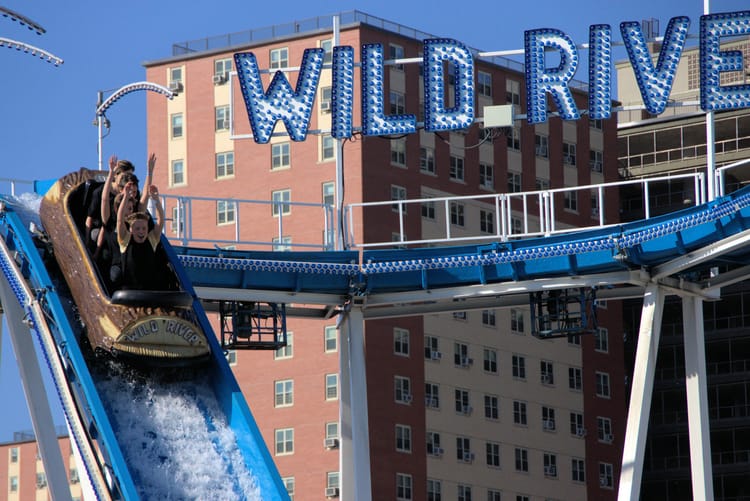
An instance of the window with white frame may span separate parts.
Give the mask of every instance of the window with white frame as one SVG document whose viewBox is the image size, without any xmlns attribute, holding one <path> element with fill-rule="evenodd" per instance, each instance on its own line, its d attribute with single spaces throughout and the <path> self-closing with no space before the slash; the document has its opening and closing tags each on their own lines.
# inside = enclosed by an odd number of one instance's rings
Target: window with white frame
<svg viewBox="0 0 750 501">
<path fill-rule="evenodd" d="M 171 83 L 178 84 L 183 84 L 183 76 L 182 67 L 175 67 L 169 69 L 170 81 L 170 85 Z"/>
<path fill-rule="evenodd" d="M 543 455 L 543 461 L 544 473 L 545 477 L 550 477 L 554 478 L 557 477 L 557 455 L 555 454 L 545 452 Z"/>
<path fill-rule="evenodd" d="M 328 353 L 337 352 L 337 330 L 336 326 L 326 326 L 324 330 L 324 351 Z"/>
<path fill-rule="evenodd" d="M 391 185 L 391 200 L 398 201 L 407 199 L 407 193 L 406 188 L 401 186 L 395 185 Z M 402 204 L 394 203 L 392 206 L 392 210 L 395 212 L 407 213 L 407 204 Z"/>
<path fill-rule="evenodd" d="M 407 425 L 399 424 L 395 424 L 396 450 L 400 452 L 411 452 L 412 448 L 412 440 L 411 427 Z"/>
<path fill-rule="evenodd" d="M 476 91 L 478 95 L 492 97 L 492 76 L 490 73 L 479 70 L 477 73 L 477 87 Z"/>
<path fill-rule="evenodd" d="M 424 340 L 424 355 L 425 359 L 438 360 L 442 357 L 442 355 L 439 350 L 439 340 L 436 336 L 425 335 Z"/>
<path fill-rule="evenodd" d="M 47 487 L 47 480 L 46 473 L 44 472 L 37 472 L 36 475 L 36 488 L 39 489 L 43 489 Z"/>
<path fill-rule="evenodd" d="M 411 385 L 410 378 L 401 376 L 394 376 L 394 398 L 397 403 L 410 404 L 412 400 Z"/>
<path fill-rule="evenodd" d="M 563 199 L 564 203 L 563 205 L 564 209 L 571 211 L 578 212 L 578 192 L 574 190 L 563 191 Z"/>
<path fill-rule="evenodd" d="M 184 225 L 185 219 L 184 208 L 182 209 L 178 206 L 172 207 L 172 217 L 170 223 L 170 228 L 173 233 L 182 235 L 184 231 Z"/>
<path fill-rule="evenodd" d="M 502 495 L 501 491 L 493 489 L 488 489 L 487 492 L 487 501 L 502 501 Z"/>
<path fill-rule="evenodd" d="M 389 94 L 390 111 L 390 115 L 403 115 L 406 113 L 405 104 L 405 97 L 403 93 L 395 91 L 390 91 Z"/>
<path fill-rule="evenodd" d="M 435 174 L 436 170 L 435 163 L 435 156 L 434 149 L 429 147 L 420 147 L 420 171 L 426 173 Z"/>
<path fill-rule="evenodd" d="M 410 352 L 410 340 L 409 336 L 410 334 L 408 330 L 400 328 L 394 328 L 394 354 L 404 356 L 409 356 Z"/>
<path fill-rule="evenodd" d="M 486 442 L 486 462 L 487 466 L 498 468 L 500 467 L 500 444 L 495 442 Z"/>
<path fill-rule="evenodd" d="M 540 134 L 535 134 L 535 155 L 539 157 L 545 158 L 549 158 L 548 140 L 548 136 Z"/>
<path fill-rule="evenodd" d="M 291 200 L 291 189 L 286 189 L 282 190 L 272 191 L 272 215 L 277 216 L 280 214 L 285 215 L 289 215 L 291 212 L 291 204 L 289 203 Z"/>
<path fill-rule="evenodd" d="M 590 201 L 591 215 L 592 219 L 599 219 L 600 213 L 600 202 L 599 197 L 598 190 L 590 190 Z"/>
<path fill-rule="evenodd" d="M 490 373 L 494 374 L 498 373 L 498 354 L 496 349 L 490 348 L 483 348 L 483 367 L 484 371 Z"/>
<path fill-rule="evenodd" d="M 292 379 L 276 381 L 275 384 L 275 407 L 285 407 L 293 405 L 293 391 L 294 383 Z"/>
<path fill-rule="evenodd" d="M 468 485 L 462 484 L 458 484 L 457 489 L 457 501 L 472 501 L 472 487 Z"/>
<path fill-rule="evenodd" d="M 508 130 L 507 136 L 507 145 L 508 149 L 516 151 L 521 151 L 521 132 L 520 128 L 513 127 Z"/>
<path fill-rule="evenodd" d="M 521 173 L 509 171 L 507 174 L 507 193 L 516 193 L 522 191 L 522 177 Z"/>
<path fill-rule="evenodd" d="M 427 431 L 426 436 L 426 448 L 427 454 L 434 455 L 442 455 L 441 440 L 440 433 L 437 432 Z"/>
<path fill-rule="evenodd" d="M 598 150 L 590 149 L 590 168 L 593 172 L 597 172 L 601 173 L 603 170 L 603 152 Z"/>
<path fill-rule="evenodd" d="M 217 179 L 234 176 L 234 153 L 230 151 L 231 152 L 224 152 L 216 153 L 215 158 L 215 170 Z"/>
<path fill-rule="evenodd" d="M 518 471 L 527 472 L 529 471 L 528 466 L 528 450 L 524 448 L 515 448 L 515 469 Z"/>
<path fill-rule="evenodd" d="M 321 157 L 322 161 L 329 161 L 335 159 L 335 142 L 333 137 L 329 134 L 325 134 L 321 136 Z"/>
<path fill-rule="evenodd" d="M 440 404 L 439 389 L 439 385 L 435 383 L 425 382 L 425 406 L 434 409 L 439 408 Z"/>
<path fill-rule="evenodd" d="M 614 439 L 612 429 L 612 423 L 610 418 L 599 416 L 597 416 L 597 434 L 598 440 L 607 443 L 612 443 Z"/>
<path fill-rule="evenodd" d="M 324 57 L 323 64 L 332 64 L 333 48 L 333 39 L 320 40 L 320 46 L 324 51 Z"/>
<path fill-rule="evenodd" d="M 294 429 L 292 428 L 275 429 L 275 451 L 276 455 L 283 455 L 292 454 L 294 451 Z"/>
<path fill-rule="evenodd" d="M 232 58 L 222 58 L 214 61 L 214 77 L 218 77 L 214 81 L 218 84 L 224 83 L 228 81 L 230 73 L 232 70 Z"/>
<path fill-rule="evenodd" d="M 605 352 L 605 353 L 609 351 L 608 346 L 608 329 L 600 327 L 594 331 L 595 350 L 601 352 Z"/>
<path fill-rule="evenodd" d="M 325 425 L 325 439 L 339 438 L 339 424 L 337 420 L 332 422 L 327 422 Z"/>
<path fill-rule="evenodd" d="M 442 501 L 442 497 L 441 480 L 429 479 L 427 481 L 427 501 Z"/>
<path fill-rule="evenodd" d="M 338 471 L 334 471 L 336 472 L 327 472 L 327 474 L 326 487 L 331 488 L 338 488 L 339 486 L 339 480 L 340 476 Z"/>
<path fill-rule="evenodd" d="M 549 431 L 554 431 L 556 428 L 556 424 L 555 409 L 551 407 L 546 406 L 542 406 L 542 426 L 544 430 Z"/>
<path fill-rule="evenodd" d="M 512 374 L 514 378 L 522 379 L 526 379 L 525 364 L 525 357 L 520 355 L 512 355 Z"/>
<path fill-rule="evenodd" d="M 465 208 L 464 204 L 457 202 L 450 202 L 450 216 L 451 224 L 463 227 L 465 224 L 465 220 L 464 216 Z"/>
<path fill-rule="evenodd" d="M 404 47 L 394 44 L 389 44 L 389 59 L 404 59 Z M 392 68 L 399 70 L 404 70 L 403 64 L 393 64 Z"/>
<path fill-rule="evenodd" d="M 230 129 L 230 120 L 229 105 L 223 106 L 217 106 L 215 109 L 215 131 L 224 131 Z"/>
<path fill-rule="evenodd" d="M 599 462 L 599 481 L 600 487 L 607 488 L 613 488 L 613 465 L 610 463 Z"/>
<path fill-rule="evenodd" d="M 326 182 L 322 184 L 322 203 L 333 206 L 335 203 L 335 186 L 334 182 Z"/>
<path fill-rule="evenodd" d="M 337 372 L 332 374 L 325 374 L 325 396 L 326 400 L 336 400 L 338 397 L 338 376 Z"/>
<path fill-rule="evenodd" d="M 234 224 L 235 220 L 236 202 L 232 201 L 219 200 L 217 202 L 216 215 L 217 225 Z"/>
<path fill-rule="evenodd" d="M 292 236 L 283 236 L 279 237 L 272 237 L 272 251 L 287 252 L 292 250 Z"/>
<path fill-rule="evenodd" d="M 17 447 L 12 447 L 9 449 L 10 463 L 17 463 L 19 460 L 19 448 Z"/>
<path fill-rule="evenodd" d="M 507 104 L 512 104 L 518 106 L 521 104 L 520 93 L 521 87 L 520 82 L 512 80 L 506 80 L 506 100 Z"/>
<path fill-rule="evenodd" d="M 600 372 L 597 371 L 595 374 L 596 386 L 596 395 L 600 397 L 606 398 L 610 398 L 610 377 L 608 373 Z"/>
<path fill-rule="evenodd" d="M 585 435 L 584 420 L 583 414 L 576 412 L 570 412 L 570 434 L 575 436 L 582 437 Z"/>
<path fill-rule="evenodd" d="M 575 367 L 569 367 L 569 388 L 578 391 L 582 390 L 582 372 L 581 368 Z"/>
<path fill-rule="evenodd" d="M 289 496 L 290 500 L 294 501 L 295 487 L 295 477 L 282 477 L 282 483 L 283 483 L 287 493 Z"/>
<path fill-rule="evenodd" d="M 435 202 L 421 202 L 421 214 L 423 218 L 430 220 L 436 220 L 436 209 Z"/>
<path fill-rule="evenodd" d="M 332 105 L 332 87 L 326 86 L 321 88 L 320 95 L 320 109 L 322 112 L 326 112 L 330 113 Z"/>
<path fill-rule="evenodd" d="M 510 323 L 511 331 L 515 333 L 524 333 L 524 319 L 523 310 L 516 308 L 511 308 L 510 313 Z"/>
<path fill-rule="evenodd" d="M 449 175 L 450 179 L 460 181 L 464 181 L 465 172 L 464 171 L 464 159 L 455 155 L 451 155 L 449 161 Z"/>
<path fill-rule="evenodd" d="M 482 310 L 482 324 L 491 327 L 495 327 L 496 323 L 496 313 L 494 309 L 489 309 L 485 310 Z"/>
<path fill-rule="evenodd" d="M 9 477 L 9 491 L 12 492 L 16 492 L 18 491 L 19 481 L 18 476 L 14 475 Z"/>
<path fill-rule="evenodd" d="M 602 130 L 603 126 L 603 122 L 602 119 L 589 119 L 589 124 L 590 128 L 598 130 Z"/>
<path fill-rule="evenodd" d="M 173 160 L 171 163 L 171 172 L 170 174 L 171 186 L 177 186 L 186 184 L 186 173 L 184 165 L 184 160 L 180 159 L 178 160 Z"/>
<path fill-rule="evenodd" d="M 540 360 L 540 373 L 541 383 L 547 385 L 554 385 L 554 371 L 553 362 L 546 360 Z"/>
<path fill-rule="evenodd" d="M 275 360 L 292 358 L 293 354 L 293 332 L 287 332 L 286 346 L 279 347 L 274 353 Z"/>
<path fill-rule="evenodd" d="M 269 67 L 271 69 L 280 69 L 288 67 L 289 55 L 287 46 L 281 48 L 271 49 L 269 55 L 270 62 Z"/>
<path fill-rule="evenodd" d="M 390 142 L 391 160 L 391 164 L 402 167 L 406 167 L 406 138 L 400 138 L 396 139 L 391 139 Z"/>
<path fill-rule="evenodd" d="M 495 395 L 484 395 L 484 404 L 485 418 L 493 420 L 499 419 L 499 397 Z"/>
<path fill-rule="evenodd" d="M 540 191 L 548 190 L 550 187 L 550 183 L 548 179 L 540 178 L 536 178 L 535 183 L 535 190 Z"/>
<path fill-rule="evenodd" d="M 397 501 L 408 501 L 412 500 L 412 475 L 403 473 L 396 473 L 397 498 L 396 496 Z"/>
<path fill-rule="evenodd" d="M 467 415 L 471 413 L 472 409 L 470 405 L 470 397 L 469 390 L 458 388 L 454 390 L 455 400 L 455 408 L 456 412 Z"/>
<path fill-rule="evenodd" d="M 479 166 L 480 187 L 492 190 L 494 190 L 494 167 L 490 164 L 480 163 Z"/>
<path fill-rule="evenodd" d="M 287 141 L 283 142 L 275 143 L 271 145 L 271 156 L 272 162 L 271 169 L 273 170 L 291 167 L 290 166 L 290 142 Z"/>
<path fill-rule="evenodd" d="M 563 164 L 572 166 L 576 166 L 576 144 L 568 142 L 563 142 L 562 148 L 563 152 Z"/>
<path fill-rule="evenodd" d="M 571 480 L 575 482 L 579 482 L 581 483 L 585 482 L 585 462 L 583 459 L 573 458 L 571 461 Z"/>
<path fill-rule="evenodd" d="M 175 113 L 170 116 L 171 130 L 171 135 L 172 139 L 180 138 L 183 137 L 183 113 Z"/>
<path fill-rule="evenodd" d="M 525 402 L 514 400 L 513 403 L 513 416 L 515 424 L 526 425 L 527 423 L 527 405 Z"/>
<path fill-rule="evenodd" d="M 454 364 L 458 366 L 464 366 L 468 365 L 469 356 L 468 349 L 468 345 L 464 343 L 460 342 L 454 342 Z"/>
<path fill-rule="evenodd" d="M 494 212 L 495 211 L 480 209 L 479 215 L 480 217 L 480 230 L 482 233 L 491 234 L 495 233 Z"/>
<path fill-rule="evenodd" d="M 471 461 L 471 441 L 469 437 L 464 437 L 460 436 L 456 438 L 456 453 L 458 461 Z"/>
</svg>

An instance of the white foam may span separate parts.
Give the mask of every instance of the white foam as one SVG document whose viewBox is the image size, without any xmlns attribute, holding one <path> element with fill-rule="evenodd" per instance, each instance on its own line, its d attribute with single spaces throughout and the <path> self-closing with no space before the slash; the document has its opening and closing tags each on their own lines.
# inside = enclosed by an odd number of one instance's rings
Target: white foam
<svg viewBox="0 0 750 501">
<path fill-rule="evenodd" d="M 171 382 L 158 382 L 127 376 L 116 363 L 110 363 L 112 370 L 98 378 L 96 384 L 107 411 L 140 496 L 144 499 L 180 500 L 186 499 L 234 500 L 238 499 L 261 500 L 261 495 L 255 479 L 244 463 L 233 432 L 229 427 L 208 384 L 198 380 Z"/>
</svg>

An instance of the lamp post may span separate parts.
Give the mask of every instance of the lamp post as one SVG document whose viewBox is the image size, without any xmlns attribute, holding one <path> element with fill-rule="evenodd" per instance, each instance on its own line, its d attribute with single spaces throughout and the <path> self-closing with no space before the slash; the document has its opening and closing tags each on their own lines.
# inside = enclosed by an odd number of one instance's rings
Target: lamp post
<svg viewBox="0 0 750 501">
<path fill-rule="evenodd" d="M 138 91 L 152 91 L 163 95 L 169 99 L 173 98 L 175 94 L 164 86 L 154 83 L 146 81 L 141 81 L 125 85 L 115 91 L 105 100 L 103 100 L 103 91 L 98 91 L 98 97 L 95 118 L 93 124 L 98 127 L 98 141 L 97 145 L 98 153 L 98 169 L 102 171 L 103 157 L 102 153 L 103 127 L 109 129 L 110 123 L 106 116 L 106 112 L 109 108 L 113 104 L 122 97 L 130 93 Z"/>
</svg>

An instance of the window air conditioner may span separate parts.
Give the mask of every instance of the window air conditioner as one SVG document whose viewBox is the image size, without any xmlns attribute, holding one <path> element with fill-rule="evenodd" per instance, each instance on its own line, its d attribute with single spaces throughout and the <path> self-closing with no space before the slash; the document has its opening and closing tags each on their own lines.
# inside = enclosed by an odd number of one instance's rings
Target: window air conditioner
<svg viewBox="0 0 750 501">
<path fill-rule="evenodd" d="M 471 366 L 473 363 L 473 359 L 468 357 L 463 357 L 461 360 L 461 366 L 466 367 Z"/>
<path fill-rule="evenodd" d="M 409 404 L 412 402 L 412 395 L 410 394 L 403 394 L 402 398 L 402 402 Z"/>
<path fill-rule="evenodd" d="M 545 475 L 550 476 L 556 476 L 556 467 L 552 465 L 549 465 L 544 467 L 544 471 Z"/>
<path fill-rule="evenodd" d="M 609 483 L 607 477 L 605 476 L 600 476 L 599 478 L 600 486 L 604 487 L 608 486 Z"/>
<path fill-rule="evenodd" d="M 324 445 L 325 449 L 329 450 L 338 448 L 339 444 L 339 439 L 337 438 L 326 438 L 324 441 Z"/>
<path fill-rule="evenodd" d="M 431 354 L 431 359 L 434 360 L 440 360 L 442 357 L 442 353 L 438 351 L 432 351 Z"/>
<path fill-rule="evenodd" d="M 585 428 L 579 427 L 578 427 L 576 431 L 576 435 L 579 437 L 584 437 L 586 436 L 586 432 Z"/>
<path fill-rule="evenodd" d="M 463 461 L 466 462 L 472 462 L 474 459 L 474 453 L 470 452 L 464 452 L 463 455 Z"/>
<path fill-rule="evenodd" d="M 226 73 L 222 73 L 220 74 L 214 74 L 213 77 L 213 84 L 216 85 L 220 85 L 224 83 L 228 80 Z"/>
<path fill-rule="evenodd" d="M 604 441 L 608 443 L 612 443 L 614 439 L 613 435 L 611 434 L 605 434 L 604 437 Z"/>
<path fill-rule="evenodd" d="M 325 494 L 326 498 L 335 498 L 339 497 L 339 488 L 337 487 L 327 487 L 325 490 Z"/>
<path fill-rule="evenodd" d="M 463 405 L 461 410 L 462 414 L 466 415 L 470 415 L 472 413 L 473 409 L 471 406 L 465 405 Z"/>
<path fill-rule="evenodd" d="M 170 81 L 168 87 L 170 91 L 175 93 L 183 91 L 183 86 L 182 82 L 178 81 Z"/>
<path fill-rule="evenodd" d="M 543 423 L 543 428 L 546 430 L 554 430 L 555 428 L 555 423 L 551 420 L 544 420 Z"/>
</svg>

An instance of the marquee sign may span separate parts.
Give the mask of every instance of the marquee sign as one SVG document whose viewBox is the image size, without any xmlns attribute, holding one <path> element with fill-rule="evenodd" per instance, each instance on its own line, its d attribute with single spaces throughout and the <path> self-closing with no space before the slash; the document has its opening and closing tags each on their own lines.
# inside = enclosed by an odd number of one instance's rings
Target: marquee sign
<svg viewBox="0 0 750 501">
<path fill-rule="evenodd" d="M 324 59 L 323 48 L 305 49 L 294 89 L 282 71 L 276 72 L 268 88 L 264 90 L 256 58 L 252 52 L 234 54 L 238 76 L 254 139 L 257 143 L 268 143 L 277 120 L 282 120 L 292 141 L 305 141 Z M 426 132 L 467 129 L 474 122 L 474 61 L 471 50 L 454 39 L 428 39 L 423 42 L 424 126 Z M 525 75 L 527 95 L 526 117 L 529 124 L 546 122 L 547 118 L 547 93 L 551 96 L 563 120 L 577 120 L 581 115 L 568 85 L 578 70 L 579 56 L 576 46 L 569 36 L 557 29 L 534 29 L 525 32 Z M 750 11 L 702 15 L 700 21 L 700 105 L 705 112 L 750 107 L 750 85 L 720 85 L 721 72 L 745 71 L 741 51 L 722 51 L 719 44 L 723 38 L 750 34 Z M 620 23 L 620 31 L 646 110 L 653 115 L 661 114 L 667 105 L 677 69 L 688 35 L 689 17 L 679 16 L 669 21 L 655 66 L 639 22 Z M 414 114 L 386 115 L 384 109 L 384 58 L 382 44 L 366 44 L 361 47 L 360 61 L 362 121 L 361 130 L 364 135 L 408 134 L 417 131 L 417 118 Z M 588 67 L 588 116 L 593 119 L 605 119 L 611 117 L 612 30 L 609 24 L 597 24 L 589 27 Z M 332 56 L 331 135 L 335 138 L 349 138 L 353 134 L 354 72 L 354 49 L 350 46 L 336 46 Z M 453 69 L 453 106 L 446 107 L 445 62 Z M 555 67 L 546 66 L 548 52 L 557 52 L 560 63 Z"/>
</svg>

